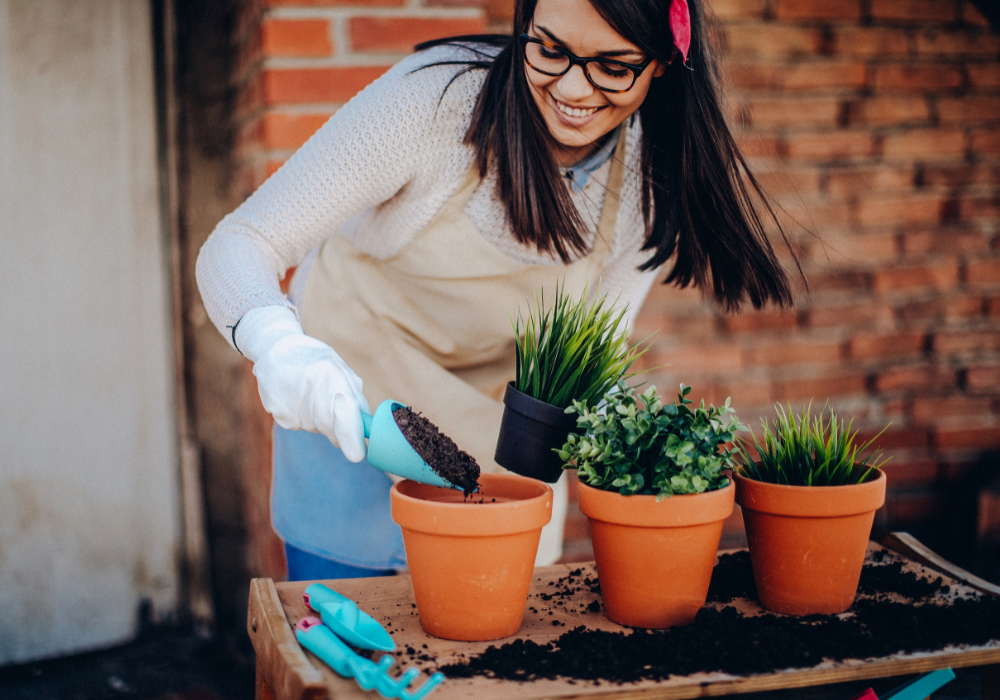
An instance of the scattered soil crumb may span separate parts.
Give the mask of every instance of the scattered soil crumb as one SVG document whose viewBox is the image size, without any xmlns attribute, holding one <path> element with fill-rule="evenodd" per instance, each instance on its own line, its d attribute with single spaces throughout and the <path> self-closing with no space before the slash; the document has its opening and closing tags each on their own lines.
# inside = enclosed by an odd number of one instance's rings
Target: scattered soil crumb
<svg viewBox="0 0 1000 700">
<path fill-rule="evenodd" d="M 478 676 L 523 681 L 539 678 L 568 678 L 624 684 L 646 679 L 658 680 L 702 672 L 718 672 L 743 675 L 814 666 L 826 660 L 864 659 L 902 653 L 942 649 L 949 645 L 980 645 L 1000 638 L 1000 600 L 985 595 L 945 600 L 948 589 L 938 580 L 929 580 L 903 570 L 899 559 L 876 552 L 864 566 L 858 598 L 849 612 L 838 616 L 817 615 L 799 618 L 769 614 L 748 616 L 729 605 L 703 607 L 692 625 L 657 631 L 639 630 L 608 632 L 577 626 L 546 645 L 523 639 L 493 647 L 464 661 L 437 669 L 454 679 Z M 713 576 L 708 600 L 724 603 L 740 598 L 756 598 L 748 552 L 721 556 Z M 597 588 L 599 583 L 579 570 L 557 582 L 555 595 L 545 594 L 542 599 L 557 598 L 562 592 Z"/>
<path fill-rule="evenodd" d="M 403 435 L 414 449 L 437 474 L 450 483 L 462 489 L 467 496 L 477 490 L 480 467 L 472 456 L 460 449 L 451 438 L 445 435 L 430 421 L 422 415 L 406 407 L 399 407 L 393 411 L 393 415 Z"/>
</svg>

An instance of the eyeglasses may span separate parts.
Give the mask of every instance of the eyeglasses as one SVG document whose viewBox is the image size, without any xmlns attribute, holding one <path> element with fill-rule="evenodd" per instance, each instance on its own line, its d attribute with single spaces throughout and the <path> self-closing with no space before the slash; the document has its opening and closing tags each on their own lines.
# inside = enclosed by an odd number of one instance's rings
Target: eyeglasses
<svg viewBox="0 0 1000 700">
<path fill-rule="evenodd" d="M 580 58 L 552 42 L 538 39 L 522 33 L 520 39 L 527 64 L 536 71 L 545 75 L 556 77 L 564 75 L 575 65 L 580 65 L 588 81 L 597 89 L 611 93 L 624 93 L 631 89 L 640 74 L 654 60 L 650 58 L 640 64 L 631 64 L 604 58 Z"/>
</svg>

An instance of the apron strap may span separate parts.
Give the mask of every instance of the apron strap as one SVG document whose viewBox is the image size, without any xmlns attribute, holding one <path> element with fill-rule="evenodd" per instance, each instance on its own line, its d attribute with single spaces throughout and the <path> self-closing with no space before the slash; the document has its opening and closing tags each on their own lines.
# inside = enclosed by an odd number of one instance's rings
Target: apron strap
<svg viewBox="0 0 1000 700">
<path fill-rule="evenodd" d="M 603 261 L 610 249 L 615 236 L 615 226 L 620 203 L 620 197 L 623 184 L 626 149 L 626 133 L 627 129 L 623 126 L 620 130 L 619 137 L 612 158 L 611 168 L 592 253 L 601 266 Z"/>
</svg>

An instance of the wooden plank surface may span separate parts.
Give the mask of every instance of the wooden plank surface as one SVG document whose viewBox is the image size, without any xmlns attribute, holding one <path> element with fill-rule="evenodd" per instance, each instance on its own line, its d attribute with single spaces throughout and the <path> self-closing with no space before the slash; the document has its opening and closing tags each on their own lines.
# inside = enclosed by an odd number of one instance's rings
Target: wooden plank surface
<svg viewBox="0 0 1000 700">
<path fill-rule="evenodd" d="M 764 675 L 738 677 L 720 673 L 704 674 L 622 685 L 566 679 L 519 682 L 483 678 L 450 679 L 431 694 L 437 700 L 532 700 L 546 698 L 599 700 L 614 698 L 618 700 L 676 700 L 800 687 L 924 672 L 945 667 L 963 667 L 1000 663 L 1000 641 L 986 646 L 943 649 L 937 652 L 900 655 L 873 660 L 826 663 L 813 668 L 782 671 Z M 420 625 L 408 575 L 394 577 L 324 582 L 332 588 L 353 599 L 391 632 L 401 651 L 392 675 L 400 674 L 399 664 L 411 664 L 430 673 L 438 667 L 484 651 L 489 645 L 507 642 L 466 643 L 441 640 L 425 634 Z M 620 631 L 627 629 L 607 620 L 601 612 L 593 612 L 587 607 L 600 596 L 586 589 L 568 599 L 543 599 L 560 586 L 552 585 L 579 569 L 580 577 L 597 577 L 593 564 L 571 564 L 536 569 L 522 627 L 517 637 L 543 644 L 582 624 L 589 629 Z M 279 583 L 275 587 L 289 630 L 309 613 L 301 597 L 308 582 Z M 328 689 L 330 698 L 370 698 L 351 680 L 340 678 L 309 653 L 304 652 Z M 761 612 L 755 601 L 730 602 L 746 614 Z M 947 575 L 944 582 L 952 587 L 951 596 L 972 591 Z M 420 663 L 404 651 L 408 646 L 434 659 Z M 285 684 L 291 694 L 276 693 L 277 700 L 298 700 L 299 696 Z M 930 572 L 922 563 L 910 562 L 908 569 Z M 426 672 L 417 683 L 427 678 Z"/>
</svg>

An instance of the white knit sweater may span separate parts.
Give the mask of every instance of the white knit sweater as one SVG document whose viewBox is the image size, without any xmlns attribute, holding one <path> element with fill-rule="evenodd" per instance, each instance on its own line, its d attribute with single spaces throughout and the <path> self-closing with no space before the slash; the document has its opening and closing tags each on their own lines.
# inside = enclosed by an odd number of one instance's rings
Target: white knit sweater
<svg viewBox="0 0 1000 700">
<path fill-rule="evenodd" d="M 197 282 L 209 316 L 223 335 L 232 343 L 230 330 L 249 309 L 272 305 L 294 306 L 280 291 L 279 282 L 289 268 L 300 264 L 313 249 L 339 230 L 361 251 L 379 260 L 394 256 L 425 227 L 459 187 L 474 158 L 473 150 L 462 143 L 486 71 L 467 72 L 445 88 L 460 68 L 453 66 L 420 67 L 439 61 L 469 58 L 470 51 L 453 47 L 439 47 L 404 59 L 339 110 L 299 151 L 238 208 L 222 220 L 201 249 L 196 266 Z M 624 182 L 614 241 L 602 271 L 602 288 L 629 305 L 630 317 L 641 305 L 657 273 L 637 271 L 637 266 L 650 255 L 639 251 L 644 232 L 640 203 L 639 127 L 637 118 L 628 128 Z M 529 264 L 560 265 L 560 260 L 518 243 L 506 223 L 505 208 L 495 196 L 495 173 L 491 168 L 464 210 L 484 238 L 514 260 Z M 594 172 L 581 193 L 572 195 L 593 242 L 611 162 Z"/>
</svg>

